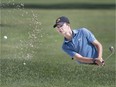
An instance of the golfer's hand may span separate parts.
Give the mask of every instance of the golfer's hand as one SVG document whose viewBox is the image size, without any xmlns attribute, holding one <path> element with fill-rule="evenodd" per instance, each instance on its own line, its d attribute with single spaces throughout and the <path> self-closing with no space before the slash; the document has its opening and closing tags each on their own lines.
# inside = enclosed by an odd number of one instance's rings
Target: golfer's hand
<svg viewBox="0 0 116 87">
<path fill-rule="evenodd" d="M 101 58 L 96 58 L 96 63 L 100 66 L 104 66 L 104 64 L 105 64 L 103 59 Z"/>
<path fill-rule="evenodd" d="M 105 64 L 105 62 L 102 57 L 100 58 L 99 58 L 102 63 L 102 66 L 106 65 Z"/>
</svg>

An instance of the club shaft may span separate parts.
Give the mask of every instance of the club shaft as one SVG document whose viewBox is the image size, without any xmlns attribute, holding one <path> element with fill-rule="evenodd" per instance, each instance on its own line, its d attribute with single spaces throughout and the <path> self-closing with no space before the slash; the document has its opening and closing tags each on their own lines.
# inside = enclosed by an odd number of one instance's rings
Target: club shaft
<svg viewBox="0 0 116 87">
<path fill-rule="evenodd" d="M 105 60 L 105 61 L 109 59 L 113 54 L 113 51 Z"/>
</svg>

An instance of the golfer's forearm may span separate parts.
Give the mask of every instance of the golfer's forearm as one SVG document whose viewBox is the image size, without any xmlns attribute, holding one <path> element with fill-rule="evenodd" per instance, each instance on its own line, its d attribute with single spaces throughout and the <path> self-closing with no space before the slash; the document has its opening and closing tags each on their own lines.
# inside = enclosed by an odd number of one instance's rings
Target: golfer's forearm
<svg viewBox="0 0 116 87">
<path fill-rule="evenodd" d="M 98 53 L 98 58 L 102 58 L 102 45 L 100 43 L 98 47 L 97 45 Z"/>
<path fill-rule="evenodd" d="M 103 50 L 102 45 L 99 41 L 96 40 L 92 43 L 96 46 L 98 53 L 98 58 L 102 58 L 102 54 Z"/>
<path fill-rule="evenodd" d="M 93 63 L 93 58 L 89 58 L 76 55 L 74 56 L 75 60 L 77 60 L 81 62 L 88 63 Z"/>
</svg>

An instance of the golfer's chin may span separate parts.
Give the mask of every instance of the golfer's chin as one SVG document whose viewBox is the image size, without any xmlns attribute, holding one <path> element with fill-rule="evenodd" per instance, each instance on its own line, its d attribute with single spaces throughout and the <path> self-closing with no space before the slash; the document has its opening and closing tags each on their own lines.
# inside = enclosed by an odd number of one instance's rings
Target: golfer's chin
<svg viewBox="0 0 116 87">
<path fill-rule="evenodd" d="M 71 34 L 67 32 L 64 32 L 63 35 L 66 36 L 70 36 Z"/>
</svg>

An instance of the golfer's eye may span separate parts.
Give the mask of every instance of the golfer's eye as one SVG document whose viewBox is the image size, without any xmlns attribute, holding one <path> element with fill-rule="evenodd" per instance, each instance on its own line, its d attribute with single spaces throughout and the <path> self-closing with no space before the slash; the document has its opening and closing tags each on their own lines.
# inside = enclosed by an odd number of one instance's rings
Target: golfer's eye
<svg viewBox="0 0 116 87">
<path fill-rule="evenodd" d="M 60 28 L 64 25 L 57 25 L 57 28 Z"/>
</svg>

